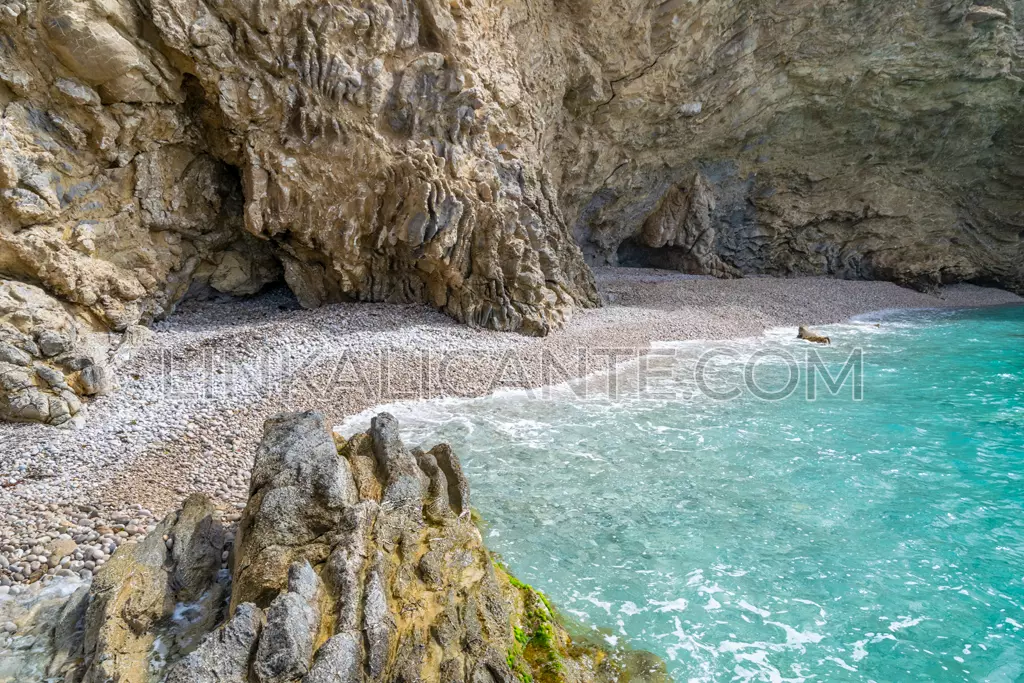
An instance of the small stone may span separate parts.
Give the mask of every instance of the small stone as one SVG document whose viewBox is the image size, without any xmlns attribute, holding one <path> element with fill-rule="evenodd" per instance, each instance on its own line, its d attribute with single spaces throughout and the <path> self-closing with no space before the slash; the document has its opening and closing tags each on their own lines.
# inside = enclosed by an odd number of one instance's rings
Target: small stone
<svg viewBox="0 0 1024 683">
<path fill-rule="evenodd" d="M 49 543 L 49 551 L 52 555 L 56 555 L 60 558 L 71 555 L 77 550 L 77 543 L 69 538 L 59 538 Z"/>
<path fill-rule="evenodd" d="M 64 352 L 70 347 L 69 341 L 62 337 L 59 333 L 54 330 L 44 330 L 38 335 L 36 340 L 39 347 L 43 354 L 48 357 L 52 357 Z"/>
<path fill-rule="evenodd" d="M 113 381 L 109 371 L 105 367 L 97 365 L 90 365 L 82 370 L 79 375 L 79 379 L 82 389 L 82 393 L 89 396 L 96 395 L 103 395 L 109 393 L 113 387 Z"/>
</svg>

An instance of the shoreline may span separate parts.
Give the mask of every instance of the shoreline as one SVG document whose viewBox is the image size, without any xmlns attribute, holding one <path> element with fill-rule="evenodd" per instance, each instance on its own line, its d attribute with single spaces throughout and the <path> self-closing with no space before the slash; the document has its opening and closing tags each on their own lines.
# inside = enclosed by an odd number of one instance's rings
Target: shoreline
<svg viewBox="0 0 1024 683">
<path fill-rule="evenodd" d="M 890 283 L 834 280 L 826 278 L 715 280 L 659 271 L 602 268 L 594 271 L 606 307 L 578 312 L 563 330 L 541 339 L 467 328 L 424 306 L 345 303 L 309 311 L 298 310 L 289 294 L 278 290 L 246 300 L 186 302 L 171 320 L 153 325 L 154 337 L 117 371 L 121 387 L 113 395 L 94 402 L 82 430 L 60 430 L 40 425 L 0 425 L 0 586 L 28 578 L 6 565 L 29 566 L 30 574 L 91 574 L 120 543 L 139 537 L 191 492 L 202 491 L 216 499 L 230 522 L 246 500 L 252 455 L 266 417 L 287 410 L 318 409 L 335 425 L 382 404 L 443 398 L 466 399 L 504 390 L 532 389 L 603 373 L 648 352 L 656 341 L 712 341 L 760 336 L 770 328 L 830 324 L 886 309 L 961 308 L 1024 303 L 1022 298 L 1002 290 L 963 285 L 944 288 L 938 296 L 907 290 Z M 58 540 L 78 544 L 69 561 L 50 566 Z"/>
<path fill-rule="evenodd" d="M 796 335 L 796 324 L 766 328 L 755 335 L 718 338 L 695 338 L 679 340 L 652 341 L 635 355 L 625 356 L 614 365 L 591 371 L 585 375 L 574 375 L 556 383 L 497 388 L 493 392 L 470 395 L 440 395 L 391 401 L 373 405 L 358 412 L 344 416 L 340 422 L 332 426 L 332 432 L 346 440 L 361 431 L 359 425 L 368 424 L 371 418 L 381 412 L 392 413 L 402 421 L 421 404 L 436 404 L 444 406 L 457 406 L 479 399 L 525 398 L 549 401 L 607 399 L 607 379 L 611 376 L 621 377 L 630 367 L 657 350 L 670 351 L 719 343 L 731 345 L 746 343 L 769 342 L 776 343 L 792 341 L 796 345 L 813 350 L 821 347 L 799 339 Z M 1008 307 L 1015 308 L 1024 306 L 1024 297 L 1017 301 L 945 306 L 876 309 L 831 322 L 809 324 L 814 329 L 841 326 L 874 325 L 906 313 L 948 312 Z M 633 382 L 625 389 L 631 392 L 636 391 L 637 377 L 626 377 Z M 789 336 L 779 337 L 772 334 L 786 332 Z M 588 385 L 595 381 L 599 384 L 596 388 Z"/>
</svg>

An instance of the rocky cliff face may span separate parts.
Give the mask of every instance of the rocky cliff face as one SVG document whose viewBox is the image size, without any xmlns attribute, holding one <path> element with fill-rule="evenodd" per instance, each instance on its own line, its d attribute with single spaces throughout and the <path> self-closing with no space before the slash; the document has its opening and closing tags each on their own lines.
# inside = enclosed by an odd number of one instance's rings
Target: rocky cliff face
<svg viewBox="0 0 1024 683">
<path fill-rule="evenodd" d="M 830 274 L 850 278 L 889 279 L 921 287 L 961 280 L 985 281 L 1020 291 L 1024 284 L 1024 2 L 1009 0 L 914 2 L 708 1 L 620 2 L 572 3 L 573 33 L 580 37 L 577 67 L 566 95 L 567 110 L 552 147 L 563 164 L 555 176 L 563 206 L 586 253 L 592 261 L 684 266 L 708 273 Z"/>
<path fill-rule="evenodd" d="M 269 419 L 253 468 L 249 499 L 236 533 L 223 527 L 209 499 L 194 494 L 140 543 L 122 546 L 92 581 L 68 598 L 66 591 L 43 599 L 8 626 L 32 644 L 11 641 L 13 656 L 0 667 L 0 681 L 37 679 L 122 683 L 356 683 L 374 681 L 506 683 L 668 680 L 659 660 L 640 652 L 614 652 L 572 641 L 541 594 L 514 579 L 488 554 L 469 511 L 469 488 L 456 455 L 444 444 L 425 452 L 404 448 L 393 416 L 377 415 L 367 433 L 336 443 L 318 413 L 298 413 Z"/>
<path fill-rule="evenodd" d="M 470 324 L 542 334 L 559 325 L 574 307 L 598 304 L 587 262 L 670 267 L 727 277 L 760 272 L 891 279 L 920 286 L 955 280 L 985 281 L 1018 290 L 1024 286 L 1024 107 L 1024 4 L 1021 0 L 847 1 L 669 0 L 534 1 L 400 0 L 285 2 L 266 0 L 4 0 L 0 12 L 0 275 L 39 286 L 66 306 L 80 327 L 118 330 L 165 314 L 190 290 L 247 294 L 282 278 L 306 306 L 347 299 L 429 303 Z"/>
<path fill-rule="evenodd" d="M 4 204 L 0 272 L 41 285 L 115 330 L 165 313 L 192 287 L 245 295 L 282 276 L 305 306 L 345 299 L 429 302 L 465 322 L 544 334 L 575 305 L 596 305 L 593 283 L 559 209 L 555 189 L 513 107 L 533 108 L 514 77 L 515 64 L 500 58 L 511 39 L 499 8 L 418 3 L 216 4 L 172 0 L 138 3 L 47 1 L 5 4 L 1 102 L 4 106 L 0 175 Z M 497 20 L 500 29 L 492 42 L 483 37 Z"/>
</svg>

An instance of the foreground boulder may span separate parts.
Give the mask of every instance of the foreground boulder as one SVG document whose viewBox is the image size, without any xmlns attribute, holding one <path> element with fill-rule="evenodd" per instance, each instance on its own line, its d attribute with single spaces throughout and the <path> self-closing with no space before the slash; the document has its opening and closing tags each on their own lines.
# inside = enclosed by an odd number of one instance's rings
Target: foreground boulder
<svg viewBox="0 0 1024 683">
<path fill-rule="evenodd" d="M 123 545 L 90 585 L 84 585 L 61 609 L 50 634 L 48 675 L 56 680 L 92 683 L 354 683 L 366 681 L 435 681 L 476 683 L 545 681 L 666 680 L 661 662 L 641 652 L 615 652 L 572 641 L 542 595 L 511 577 L 488 553 L 470 513 L 469 488 L 457 458 L 445 444 L 426 451 L 406 449 L 399 438 L 397 420 L 385 413 L 374 418 L 369 432 L 336 443 L 319 413 L 297 413 L 269 419 L 254 463 L 248 503 L 239 524 L 228 571 L 227 536 L 207 498 L 193 495 L 141 543 Z"/>
</svg>

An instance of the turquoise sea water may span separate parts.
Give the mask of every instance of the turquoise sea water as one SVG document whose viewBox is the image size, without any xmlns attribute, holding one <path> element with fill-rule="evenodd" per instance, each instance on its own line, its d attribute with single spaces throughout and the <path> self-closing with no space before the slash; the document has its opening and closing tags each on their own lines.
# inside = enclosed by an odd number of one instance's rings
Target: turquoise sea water
<svg viewBox="0 0 1024 683">
<path fill-rule="evenodd" d="M 792 340 L 795 330 L 778 330 L 761 339 L 717 344 L 719 362 L 706 368 L 716 390 L 741 385 L 745 356 L 758 350 L 774 353 L 759 363 L 754 376 L 768 390 L 784 387 L 789 370 L 778 353 L 791 353 L 801 374 L 797 392 L 785 400 L 765 401 L 747 391 L 727 402 L 692 396 L 695 359 L 710 348 L 709 343 L 667 345 L 659 379 L 637 389 L 635 364 L 622 370 L 619 395 L 543 400 L 523 394 L 396 407 L 409 445 L 449 440 L 461 456 L 471 481 L 475 507 L 488 522 L 487 541 L 522 579 L 547 592 L 556 604 L 612 642 L 624 642 L 662 655 L 676 681 L 1024 681 L 1024 306 L 951 312 L 923 311 L 884 314 L 822 329 L 835 343 L 818 351 L 834 373 L 857 347 L 863 350 L 863 399 L 854 401 L 852 375 L 836 397 L 819 385 L 817 400 L 807 401 L 804 360 L 810 345 Z"/>
</svg>

